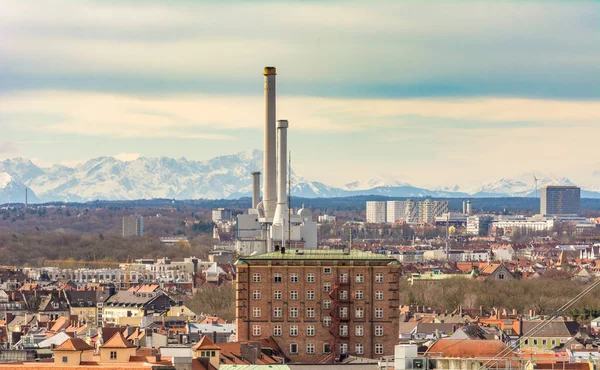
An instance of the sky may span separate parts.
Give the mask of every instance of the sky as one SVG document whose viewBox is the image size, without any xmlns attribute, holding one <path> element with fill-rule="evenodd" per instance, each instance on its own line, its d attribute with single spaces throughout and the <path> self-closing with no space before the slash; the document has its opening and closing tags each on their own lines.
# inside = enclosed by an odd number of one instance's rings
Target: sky
<svg viewBox="0 0 600 370">
<path fill-rule="evenodd" d="M 264 104 L 262 67 L 277 67 L 277 118 L 290 120 L 289 143 L 295 172 L 309 179 L 336 185 L 383 175 L 421 186 L 471 185 L 533 171 L 569 177 L 573 182 L 600 183 L 600 161 L 597 149 L 600 136 L 600 2 L 568 1 L 287 1 L 178 1 L 0 0 L 0 158 L 25 157 L 44 167 L 57 163 L 73 165 L 94 157 L 112 155 L 124 160 L 162 156 L 200 160 L 263 147 Z"/>
</svg>

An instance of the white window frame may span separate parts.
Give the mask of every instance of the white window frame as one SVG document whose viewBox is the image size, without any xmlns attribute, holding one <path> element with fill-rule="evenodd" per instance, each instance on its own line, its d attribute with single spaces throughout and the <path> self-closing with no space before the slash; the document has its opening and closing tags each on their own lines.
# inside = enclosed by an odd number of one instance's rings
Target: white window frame
<svg viewBox="0 0 600 370">
<path fill-rule="evenodd" d="M 253 273 L 253 280 L 251 280 L 255 283 L 260 283 L 261 281 L 261 277 L 260 273 Z"/>
<path fill-rule="evenodd" d="M 378 301 L 384 300 L 384 294 L 382 290 L 377 290 L 375 293 L 375 300 L 380 300 Z"/>
<path fill-rule="evenodd" d="M 316 329 L 314 325 L 307 325 L 306 328 L 306 335 L 310 337 L 311 336 L 315 336 L 316 332 Z"/>
<path fill-rule="evenodd" d="M 275 290 L 274 293 L 274 300 L 281 300 L 282 298 L 282 291 L 280 290 Z"/>
<path fill-rule="evenodd" d="M 282 307 L 274 307 L 273 310 L 273 317 L 276 318 L 281 318 L 283 315 L 283 311 Z"/>
<path fill-rule="evenodd" d="M 292 336 L 298 336 L 298 325 L 291 325 L 289 329 L 289 335 Z"/>
<path fill-rule="evenodd" d="M 384 330 L 384 329 L 382 325 L 376 325 L 375 328 L 375 336 L 379 336 L 377 337 L 383 336 Z"/>
<path fill-rule="evenodd" d="M 315 274 L 313 273 L 307 273 L 306 276 L 306 282 L 309 283 L 314 283 L 315 281 Z"/>
<path fill-rule="evenodd" d="M 364 299 L 364 295 L 363 290 L 356 290 L 355 293 L 355 297 L 353 297 L 357 300 L 362 300 Z"/>
<path fill-rule="evenodd" d="M 291 284 L 292 283 L 298 283 L 299 281 L 298 277 L 298 273 L 291 273 L 289 279 Z"/>
<path fill-rule="evenodd" d="M 306 353 L 309 354 L 315 354 L 315 347 L 314 343 L 307 343 L 306 346 Z"/>
<path fill-rule="evenodd" d="M 379 343 L 376 343 L 375 346 L 375 354 L 382 355 L 384 353 L 383 344 Z"/>
<path fill-rule="evenodd" d="M 307 290 L 306 293 L 306 299 L 309 300 L 314 300 L 315 298 L 315 291 L 313 290 Z"/>
<path fill-rule="evenodd" d="M 258 337 L 262 336 L 261 335 L 261 326 L 259 325 L 253 325 L 253 336 Z"/>
<path fill-rule="evenodd" d="M 261 316 L 261 308 L 259 307 L 254 307 L 253 310 L 253 318 L 260 318 Z"/>
<path fill-rule="evenodd" d="M 282 336 L 282 326 L 280 325 L 274 325 L 273 330 L 273 336 Z"/>
<path fill-rule="evenodd" d="M 355 276 L 355 282 L 358 283 L 364 283 L 365 279 L 364 281 L 364 274 L 362 273 L 357 273 Z"/>
<path fill-rule="evenodd" d="M 375 276 L 375 283 L 384 283 L 384 274 L 382 273 L 376 273 Z"/>
<path fill-rule="evenodd" d="M 290 293 L 290 300 L 298 300 L 298 291 L 294 290 L 291 290 Z"/>
<path fill-rule="evenodd" d="M 299 309 L 296 307 L 290 307 L 289 312 L 289 317 L 292 318 L 298 318 L 299 314 Z"/>
<path fill-rule="evenodd" d="M 309 318 L 314 318 L 315 316 L 315 308 L 311 307 L 307 307 L 309 308 L 306 308 L 306 317 Z"/>
<path fill-rule="evenodd" d="M 362 307 L 356 307 L 355 310 L 355 318 L 364 318 L 364 308 Z"/>
<path fill-rule="evenodd" d="M 261 291 L 259 290 L 254 290 L 252 296 L 254 301 L 255 300 L 260 300 L 261 298 Z"/>
<path fill-rule="evenodd" d="M 355 336 L 360 337 L 364 336 L 364 329 L 363 325 L 356 325 L 355 328 Z"/>
<path fill-rule="evenodd" d="M 375 318 L 383 318 L 384 316 L 383 308 L 375 308 Z"/>
</svg>

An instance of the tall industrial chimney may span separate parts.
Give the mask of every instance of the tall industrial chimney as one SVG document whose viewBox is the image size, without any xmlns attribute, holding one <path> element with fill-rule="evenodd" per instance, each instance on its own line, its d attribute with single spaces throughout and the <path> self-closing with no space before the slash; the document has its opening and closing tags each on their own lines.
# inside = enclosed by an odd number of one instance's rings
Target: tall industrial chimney
<svg viewBox="0 0 600 370">
<path fill-rule="evenodd" d="M 286 189 L 287 179 L 287 129 L 289 125 L 287 120 L 277 120 L 277 141 L 278 147 L 277 162 L 278 166 L 277 177 L 277 203 L 276 210 L 273 221 L 273 224 L 284 225 L 285 221 L 285 216 L 287 213 L 287 193 Z"/>
<path fill-rule="evenodd" d="M 258 171 L 252 172 L 252 174 L 253 178 L 252 179 L 252 209 L 256 209 L 260 200 L 260 174 L 262 174 Z"/>
<path fill-rule="evenodd" d="M 275 67 L 264 67 L 264 86 L 265 108 L 264 152 L 263 185 L 263 204 L 266 220 L 272 220 L 274 216 L 276 205 L 276 111 L 276 71 Z"/>
</svg>

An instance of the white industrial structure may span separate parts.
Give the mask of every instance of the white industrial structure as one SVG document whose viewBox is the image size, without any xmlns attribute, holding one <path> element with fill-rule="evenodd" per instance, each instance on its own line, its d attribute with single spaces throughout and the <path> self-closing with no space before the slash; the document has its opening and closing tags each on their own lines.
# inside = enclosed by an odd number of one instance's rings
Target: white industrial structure
<svg viewBox="0 0 600 370">
<path fill-rule="evenodd" d="M 236 240 L 236 250 L 241 255 L 261 254 L 273 251 L 278 247 L 286 247 L 312 249 L 317 249 L 317 223 L 312 221 L 312 212 L 308 209 L 302 208 L 294 215 L 289 208 L 288 199 L 288 186 L 287 131 L 289 124 L 287 120 L 280 120 L 276 122 L 276 69 L 272 67 L 264 67 L 265 124 L 264 133 L 263 199 L 259 202 L 260 172 L 253 172 L 252 205 L 247 214 L 238 215 L 237 219 Z"/>
</svg>

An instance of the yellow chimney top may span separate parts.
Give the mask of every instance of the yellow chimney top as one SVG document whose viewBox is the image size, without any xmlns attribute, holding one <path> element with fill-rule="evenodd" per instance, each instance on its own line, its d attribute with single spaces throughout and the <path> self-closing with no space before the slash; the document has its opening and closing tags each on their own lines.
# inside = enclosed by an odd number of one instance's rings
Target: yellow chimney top
<svg viewBox="0 0 600 370">
<path fill-rule="evenodd" d="M 265 67 L 264 70 L 264 75 L 276 75 L 276 68 L 274 67 Z"/>
</svg>

